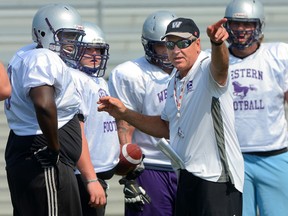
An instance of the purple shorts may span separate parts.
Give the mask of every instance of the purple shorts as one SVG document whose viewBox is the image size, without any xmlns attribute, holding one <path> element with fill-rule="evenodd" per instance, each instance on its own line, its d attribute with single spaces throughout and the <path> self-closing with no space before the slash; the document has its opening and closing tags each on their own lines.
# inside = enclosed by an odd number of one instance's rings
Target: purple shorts
<svg viewBox="0 0 288 216">
<path fill-rule="evenodd" d="M 151 199 L 151 204 L 145 204 L 143 212 L 135 212 L 125 207 L 125 216 L 171 216 L 174 214 L 177 185 L 177 177 L 175 172 L 160 171 L 152 170 L 145 169 L 143 173 L 139 176 L 137 180 L 139 185 L 147 192 Z"/>
</svg>

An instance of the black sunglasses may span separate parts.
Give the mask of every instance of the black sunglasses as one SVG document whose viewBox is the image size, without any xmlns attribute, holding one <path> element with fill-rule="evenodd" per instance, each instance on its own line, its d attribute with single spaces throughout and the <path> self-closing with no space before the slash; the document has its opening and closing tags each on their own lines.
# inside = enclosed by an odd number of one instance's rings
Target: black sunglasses
<svg viewBox="0 0 288 216">
<path fill-rule="evenodd" d="M 183 49 L 189 47 L 193 42 L 197 40 L 197 38 L 193 38 L 192 40 L 186 39 L 179 40 L 175 42 L 171 41 L 165 41 L 165 45 L 167 49 L 172 50 L 175 48 L 175 44 L 179 49 Z"/>
</svg>

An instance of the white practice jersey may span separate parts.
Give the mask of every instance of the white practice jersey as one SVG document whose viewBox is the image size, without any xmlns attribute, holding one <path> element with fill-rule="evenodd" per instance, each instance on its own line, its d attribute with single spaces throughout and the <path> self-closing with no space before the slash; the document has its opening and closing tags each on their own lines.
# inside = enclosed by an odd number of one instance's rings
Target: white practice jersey
<svg viewBox="0 0 288 216">
<path fill-rule="evenodd" d="M 236 129 L 242 152 L 254 152 L 275 150 L 287 147 L 288 142 L 287 137 L 287 123 L 285 118 L 284 99 L 284 94 L 288 89 L 288 44 L 280 43 L 263 43 L 255 53 L 243 59 L 238 58 L 230 55 L 230 65 L 229 70 L 231 78 L 231 88 L 234 98 L 234 108 L 236 120 Z"/>
<path fill-rule="evenodd" d="M 143 57 L 123 63 L 114 68 L 109 77 L 109 88 L 111 95 L 118 98 L 129 108 L 137 112 L 147 115 L 160 115 L 164 107 L 167 96 L 167 86 L 170 79 L 169 75 L 158 67 L 150 63 Z M 132 142 L 137 144 L 141 147 L 142 151 L 145 155 L 144 162 L 146 164 L 153 164 L 156 166 L 171 166 L 170 160 L 160 151 L 154 146 L 159 139 L 148 135 L 136 129 L 135 130 Z"/>
<path fill-rule="evenodd" d="M 208 54 L 201 52 L 197 60 L 185 78 L 179 79 L 177 71 L 171 80 L 167 91 L 167 102 L 162 114 L 164 120 L 169 121 L 170 133 L 170 145 L 182 159 L 187 170 L 197 176 L 203 179 L 214 182 L 225 182 L 230 179 L 237 189 L 242 192 L 243 188 L 244 172 L 244 167 L 243 160 L 236 134 L 234 126 L 233 101 L 231 93 L 228 90 L 228 84 L 225 86 L 219 86 L 212 77 L 210 70 L 210 58 Z M 176 101 L 181 102 L 179 113 L 176 105 Z M 179 98 L 182 94 L 182 100 Z M 182 87 L 185 90 L 181 91 Z"/>
<path fill-rule="evenodd" d="M 8 72 L 13 87 L 11 97 L 5 101 L 5 112 L 9 126 L 14 132 L 16 134 L 21 136 L 30 135 L 43 134 L 39 126 L 36 116 L 34 106 L 29 96 L 30 89 L 36 87 L 47 85 L 55 87 L 55 102 L 57 107 L 58 119 L 58 127 L 60 128 L 75 116 L 79 112 L 80 98 L 76 91 L 76 90 L 69 72 L 68 68 L 57 54 L 47 49 L 35 49 L 35 44 L 30 45 L 22 48 L 15 54 L 9 63 Z"/>
<path fill-rule="evenodd" d="M 117 130 L 116 120 L 106 112 L 98 112 L 97 107 L 98 107 L 97 102 L 101 97 L 109 95 L 108 86 L 106 81 L 102 78 L 98 78 L 90 76 L 84 73 L 74 69 L 69 69 L 75 83 L 77 90 L 80 94 L 83 102 L 81 105 L 81 110 L 88 113 L 88 115 L 85 119 L 84 125 L 84 129 L 89 148 L 90 155 L 93 166 L 96 173 L 108 171 L 114 168 L 118 164 L 120 151 L 120 147 Z M 78 169 L 75 173 L 79 173 Z"/>
</svg>

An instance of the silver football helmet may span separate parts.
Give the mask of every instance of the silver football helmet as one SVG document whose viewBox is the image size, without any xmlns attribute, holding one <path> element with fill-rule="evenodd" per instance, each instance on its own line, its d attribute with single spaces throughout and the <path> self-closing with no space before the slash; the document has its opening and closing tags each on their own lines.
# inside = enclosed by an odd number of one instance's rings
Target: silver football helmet
<svg viewBox="0 0 288 216">
<path fill-rule="evenodd" d="M 165 34 L 168 24 L 173 20 L 177 18 L 177 16 L 173 13 L 169 11 L 157 11 L 157 12 L 150 14 L 146 19 L 143 25 L 142 30 L 142 44 L 144 48 L 147 61 L 160 67 L 164 69 L 172 69 L 173 67 L 171 63 L 168 59 L 168 55 L 159 55 L 155 52 L 154 47 L 154 45 L 160 43 L 160 44 L 164 44 L 165 42 L 160 39 L 165 35 Z"/>
<path fill-rule="evenodd" d="M 65 4 L 58 3 L 60 4 L 48 4 L 40 8 L 36 13 L 33 18 L 32 27 L 32 37 L 33 41 L 37 43 L 39 47 L 47 48 L 58 53 L 63 60 L 64 61 L 75 62 L 79 59 L 76 59 L 77 55 L 77 47 L 76 45 L 80 38 L 80 41 L 84 34 L 81 17 L 79 13 L 72 6 Z"/>
<path fill-rule="evenodd" d="M 225 12 L 225 16 L 228 20 L 224 25 L 229 34 L 228 42 L 232 47 L 236 47 L 239 49 L 243 49 L 252 45 L 253 43 L 258 42 L 262 39 L 263 35 L 263 31 L 265 23 L 264 9 L 262 3 L 258 0 L 232 0 L 228 5 Z M 231 29 L 229 25 L 231 21 L 240 22 L 250 22 L 255 23 L 255 30 L 249 31 L 236 31 Z M 239 42 L 238 38 L 240 34 L 251 34 L 250 38 L 243 44 Z"/>
<path fill-rule="evenodd" d="M 90 75 L 98 77 L 101 77 L 105 75 L 105 73 L 107 62 L 109 58 L 109 46 L 110 45 L 105 42 L 105 37 L 103 31 L 95 24 L 91 22 L 83 22 L 83 23 L 85 34 L 82 41 L 79 41 L 79 45 L 78 46 L 80 51 L 79 53 L 80 57 L 80 61 L 78 63 L 78 69 Z M 100 53 L 96 54 L 95 49 L 100 51 Z"/>
</svg>

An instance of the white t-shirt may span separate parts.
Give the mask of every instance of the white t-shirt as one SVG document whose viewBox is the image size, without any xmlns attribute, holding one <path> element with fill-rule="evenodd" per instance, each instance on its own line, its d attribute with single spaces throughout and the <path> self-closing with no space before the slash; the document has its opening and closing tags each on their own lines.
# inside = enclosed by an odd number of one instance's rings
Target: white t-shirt
<svg viewBox="0 0 288 216">
<path fill-rule="evenodd" d="M 119 140 L 118 138 L 117 127 L 115 119 L 106 112 L 98 112 L 97 107 L 98 107 L 97 102 L 101 97 L 109 95 L 108 86 L 106 82 L 103 78 L 98 78 L 90 76 L 84 73 L 74 69 L 70 69 L 70 72 L 75 83 L 77 90 L 80 94 L 83 102 L 81 105 L 81 110 L 87 111 L 88 115 L 85 119 L 84 126 L 85 135 L 87 140 L 91 159 L 94 169 L 96 173 L 108 171 L 114 168 L 117 164 L 119 160 L 120 148 Z M 75 173 L 79 173 L 78 169 Z"/>
<path fill-rule="evenodd" d="M 57 54 L 47 49 L 35 49 L 35 44 L 31 44 L 19 50 L 13 57 L 9 63 L 8 72 L 13 88 L 11 97 L 5 101 L 5 112 L 9 127 L 13 130 L 15 134 L 22 136 L 27 135 L 43 134 L 39 126 L 36 116 L 34 106 L 29 96 L 29 92 L 31 88 L 46 85 L 53 86 L 55 89 L 55 102 L 57 107 L 58 123 L 58 128 L 60 128 L 70 120 L 78 113 L 80 104 L 80 98 L 78 94 L 76 94 L 76 90 L 67 66 L 64 63 Z"/>
<path fill-rule="evenodd" d="M 144 57 L 142 57 L 137 59 L 123 63 L 113 69 L 110 75 L 108 84 L 111 95 L 120 99 L 126 107 L 140 113 L 147 115 L 160 115 L 164 107 L 167 96 L 167 86 L 170 79 L 169 75 L 158 67 L 148 62 Z M 159 139 L 148 135 L 136 129 L 135 129 L 132 142 L 137 144 L 141 147 L 142 151 L 145 155 L 144 162 L 146 164 L 153 164 L 159 166 L 171 166 L 170 160 L 159 150 L 154 146 Z"/>
<path fill-rule="evenodd" d="M 254 152 L 275 150 L 287 147 L 288 143 L 287 136 L 287 123 L 285 117 L 284 98 L 284 94 L 288 89 L 288 44 L 280 43 L 263 43 L 255 53 L 243 59 L 238 58 L 230 55 L 230 64 L 229 71 L 231 79 L 231 89 L 234 99 L 234 108 L 236 120 L 236 129 L 242 152 Z"/>
<path fill-rule="evenodd" d="M 209 181 L 216 182 L 226 182 L 230 178 L 232 182 L 241 193 L 243 189 L 244 171 L 243 160 L 236 134 L 234 126 L 233 101 L 227 85 L 223 86 L 218 85 L 212 77 L 210 70 L 210 56 L 202 51 L 187 76 L 180 80 L 177 75 L 178 73 L 172 78 L 167 91 L 167 102 L 162 114 L 162 119 L 169 122 L 170 132 L 170 143 L 172 147 L 181 158 L 185 164 L 185 168 L 196 176 Z M 177 116 L 176 98 L 181 103 L 180 112 L 180 116 Z M 182 87 L 184 87 L 183 93 L 180 92 Z M 179 98 L 182 93 L 182 100 Z"/>
</svg>

